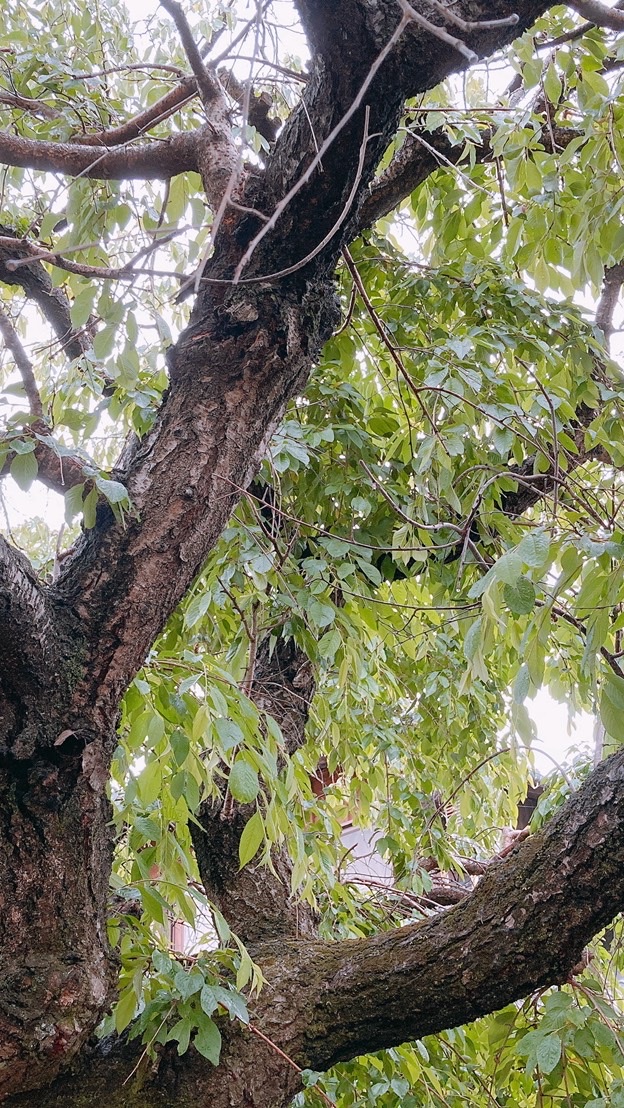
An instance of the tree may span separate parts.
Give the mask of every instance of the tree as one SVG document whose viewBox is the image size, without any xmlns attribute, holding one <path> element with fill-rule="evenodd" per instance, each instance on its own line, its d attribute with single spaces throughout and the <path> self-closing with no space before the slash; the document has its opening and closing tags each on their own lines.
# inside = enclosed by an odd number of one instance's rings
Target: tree
<svg viewBox="0 0 624 1108">
<path fill-rule="evenodd" d="M 39 520 L 0 543 L 1 871 L 0 1093 L 8 1104 L 287 1105 L 307 1081 L 306 1103 L 509 1103 L 621 1104 L 619 1016 L 609 1001 L 620 963 L 617 923 L 595 947 L 595 980 L 571 976 L 587 944 L 612 922 L 624 904 L 623 589 L 621 376 L 607 349 L 624 274 L 621 219 L 621 11 L 589 0 L 551 9 L 547 3 L 295 0 L 310 58 L 305 69 L 285 52 L 271 4 L 186 8 L 168 0 L 135 32 L 122 6 L 91 12 L 81 1 L 11 0 L 0 61 L 2 202 L 0 331 L 6 348 L 2 471 L 27 491 L 36 481 L 65 497 L 66 532 L 52 536 Z M 546 787 L 527 841 L 501 852 L 498 827 L 512 825 L 531 776 L 532 725 L 525 702 L 544 682 L 563 700 L 600 713 L 605 735 L 592 772 L 582 764 Z M 376 831 L 396 877 L 390 889 L 349 882 L 340 827 L 346 816 Z M 168 913 L 193 922 L 200 907 L 211 912 L 219 943 L 213 952 L 185 959 L 166 944 Z M 488 93 L 482 59 L 504 56 L 516 75 L 507 91 Z M 412 1041 L 467 1024 L 424 1045 Z M 598 302 L 593 319 L 576 294 Z"/>
</svg>

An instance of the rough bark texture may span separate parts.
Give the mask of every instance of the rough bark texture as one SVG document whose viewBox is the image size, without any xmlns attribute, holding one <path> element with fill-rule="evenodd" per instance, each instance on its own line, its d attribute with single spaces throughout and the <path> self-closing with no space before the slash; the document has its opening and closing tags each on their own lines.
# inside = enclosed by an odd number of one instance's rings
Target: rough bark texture
<svg viewBox="0 0 624 1108">
<path fill-rule="evenodd" d="M 342 123 L 400 19 L 395 0 L 297 0 L 314 56 L 301 105 L 285 125 L 263 172 L 240 182 L 244 204 L 274 218 L 270 223 L 237 208 L 226 213 L 187 328 L 170 352 L 170 387 L 151 433 L 125 450 L 117 475 L 127 486 L 134 510 L 122 526 L 102 504 L 94 527 L 83 535 L 56 583 L 43 589 L 25 560 L 0 541 L 0 941 L 0 1094 L 13 1104 L 167 1107 L 203 1102 L 216 1108 L 284 1106 L 298 1086 L 297 1066 L 325 1067 L 336 1061 L 474 1018 L 549 982 L 562 981 L 586 941 L 624 905 L 624 754 L 605 763 L 548 828 L 487 874 L 473 896 L 433 921 L 352 943 L 325 944 L 301 936 L 279 860 L 277 885 L 257 866 L 238 874 L 231 856 L 247 814 L 236 810 L 229 823 L 216 812 L 203 812 L 206 834 L 195 837 L 204 880 L 251 940 L 269 982 L 253 1014 L 254 1023 L 294 1064 L 249 1030 L 225 1025 L 223 1060 L 217 1071 L 192 1050 L 181 1059 L 167 1050 L 156 1066 L 145 1062 L 126 1085 L 141 1048 L 123 1041 L 83 1046 L 110 1005 L 116 962 L 106 943 L 104 920 L 111 845 L 106 788 L 118 706 L 124 691 L 219 536 L 239 495 L 251 481 L 288 401 L 301 390 L 335 319 L 332 275 L 341 245 L 355 234 L 375 168 L 397 126 L 403 102 L 466 64 L 457 51 L 421 28 L 408 25 L 317 168 L 304 180 L 318 146 Z M 100 177 L 167 176 L 209 162 L 204 131 L 143 147 L 110 151 L 77 144 L 40 143 L 0 134 L 0 158 L 11 164 Z M 260 657 L 251 694 L 278 719 L 293 750 L 300 741 L 312 685 L 295 656 Z M 505 44 L 547 9 L 548 3 L 518 0 L 518 25 L 473 32 L 468 45 L 483 57 Z M 458 9 L 469 21 L 509 16 L 509 3 L 466 0 Z M 266 233 L 242 268 L 242 284 L 231 279 L 262 228 Z M 422 2 L 418 9 L 437 22 L 436 10 Z"/>
<path fill-rule="evenodd" d="M 373 938 L 332 943 L 281 938 L 259 945 L 256 954 L 269 981 L 252 1013 L 253 1024 L 301 1067 L 324 1069 L 338 1061 L 467 1022 L 549 984 L 564 983 L 590 937 L 611 920 L 624 901 L 624 751 L 607 760 L 540 834 L 534 835 L 488 871 L 472 895 L 457 906 L 426 922 L 382 933 Z M 61 1105 L 73 1108 L 97 1101 L 98 1090 L 110 1106 L 181 1106 L 197 1100 L 222 1108 L 246 1105 L 256 1108 L 285 1108 L 297 1085 L 295 1071 L 249 1030 L 225 1028 L 224 1066 L 212 1070 L 193 1052 L 181 1060 L 167 1053 L 160 1066 L 146 1066 L 129 1087 L 116 1091 L 109 1074 L 129 1074 L 138 1056 L 138 1047 L 121 1043 L 100 1047 L 75 1079 L 62 1079 L 56 1088 L 36 1100 L 44 1108 Z M 9 1102 L 18 1105 L 30 1102 L 18 1096 Z"/>
</svg>

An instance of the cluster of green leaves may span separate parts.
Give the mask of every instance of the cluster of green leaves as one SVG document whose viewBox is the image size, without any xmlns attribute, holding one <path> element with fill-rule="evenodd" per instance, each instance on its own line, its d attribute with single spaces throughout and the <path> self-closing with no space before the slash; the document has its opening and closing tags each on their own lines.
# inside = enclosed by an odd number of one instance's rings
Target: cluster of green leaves
<svg viewBox="0 0 624 1108">
<path fill-rule="evenodd" d="M 214 1064 L 218 1064 L 221 1045 L 221 1033 L 215 1019 L 226 1013 L 245 1024 L 249 1022 L 247 1007 L 241 990 L 247 986 L 257 990 L 263 981 L 242 944 L 231 950 L 232 936 L 226 923 L 216 911 L 213 916 L 215 931 L 203 938 L 210 949 L 192 957 L 175 956 L 164 944 L 155 945 L 153 930 L 143 921 L 138 921 L 129 916 L 111 917 L 109 928 L 111 942 L 119 948 L 121 958 L 120 993 L 112 1015 L 100 1027 L 102 1036 L 113 1030 L 119 1033 L 126 1030 L 130 1039 L 140 1037 L 150 1053 L 167 1042 L 177 1041 L 179 1055 L 187 1050 L 191 1041 L 197 1050 Z M 212 950 L 218 940 L 224 947 Z"/>
</svg>

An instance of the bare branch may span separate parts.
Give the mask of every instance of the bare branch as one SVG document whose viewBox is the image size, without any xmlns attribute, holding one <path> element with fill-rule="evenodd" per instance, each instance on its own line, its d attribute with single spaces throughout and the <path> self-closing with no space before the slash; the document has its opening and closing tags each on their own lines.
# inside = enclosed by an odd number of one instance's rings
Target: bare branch
<svg viewBox="0 0 624 1108">
<path fill-rule="evenodd" d="M 0 134 L 0 164 L 60 173 L 69 176 L 82 176 L 98 179 L 167 179 L 182 172 L 198 171 L 197 150 L 197 132 L 180 134 L 148 144 L 111 151 L 100 148 L 92 150 L 78 143 L 61 143 L 28 139 L 2 130 Z"/>
<path fill-rule="evenodd" d="M 0 306 L 0 333 L 8 350 L 12 355 L 16 366 L 20 374 L 28 402 L 31 414 L 39 420 L 44 420 L 44 411 L 32 364 L 18 335 L 9 317 Z"/>
<path fill-rule="evenodd" d="M 173 19 L 192 70 L 204 104 L 207 107 L 218 101 L 223 95 L 218 81 L 210 69 L 205 66 L 182 7 L 176 0 L 160 0 L 161 5 Z"/>
<path fill-rule="evenodd" d="M 27 558 L 10 545 L 0 535 L 0 652 L 3 660 L 0 675 L 0 751 L 4 746 L 4 741 L 19 720 L 19 704 L 34 701 L 42 685 L 55 679 L 48 669 L 55 639 L 54 626 L 45 592 L 33 568 Z"/>
<path fill-rule="evenodd" d="M 0 236 L 0 251 L 10 249 L 13 244 L 14 254 L 25 253 L 30 257 L 47 262 L 65 271 L 87 277 L 105 279 L 133 281 L 138 277 L 147 275 L 177 277 L 174 272 L 134 267 L 132 263 L 118 267 L 98 266 L 73 261 L 66 258 L 63 254 L 41 248 L 35 244 Z M 31 265 L 29 261 L 16 257 L 8 257 L 4 263 L 4 268 L 10 273 L 18 272 L 22 268 Z M 159 243 L 157 241 L 149 246 L 144 253 L 157 249 Z"/>
<path fill-rule="evenodd" d="M 567 0 L 567 6 L 571 8 L 592 24 L 619 31 L 624 30 L 624 13 L 616 8 L 609 7 L 598 0 Z"/>
<path fill-rule="evenodd" d="M 19 246 L 22 241 L 11 229 L 0 225 L 0 281 L 8 285 L 21 287 L 26 295 L 35 302 L 52 327 L 67 355 L 74 360 L 91 347 L 91 336 L 85 331 L 76 331 L 72 325 L 69 300 L 61 288 L 54 287 L 49 275 L 40 261 L 33 260 L 17 269 L 11 268 L 6 264 L 19 252 Z"/>
<path fill-rule="evenodd" d="M 11 94 L 4 91 L 0 93 L 0 104 L 5 104 L 11 107 L 29 112 L 47 119 L 57 119 L 61 114 L 57 109 L 51 107 L 43 101 L 15 94 Z"/>
</svg>

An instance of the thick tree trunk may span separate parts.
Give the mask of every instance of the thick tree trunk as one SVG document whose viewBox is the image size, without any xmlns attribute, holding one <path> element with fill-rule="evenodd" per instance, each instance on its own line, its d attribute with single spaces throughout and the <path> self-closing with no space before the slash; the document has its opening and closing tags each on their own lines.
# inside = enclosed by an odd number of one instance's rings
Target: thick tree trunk
<svg viewBox="0 0 624 1108">
<path fill-rule="evenodd" d="M 76 740 L 67 740 L 71 751 L 58 748 L 28 760 L 0 759 L 0 1097 L 17 1089 L 37 1088 L 51 1079 L 81 1047 L 114 997 L 117 964 L 107 943 L 106 908 L 112 849 L 109 806 L 105 793 L 106 779 L 92 769 L 93 745 L 85 749 L 87 773 L 75 751 Z"/>
</svg>

